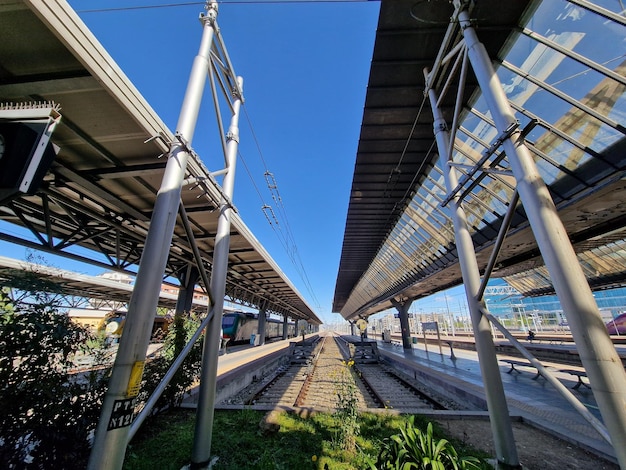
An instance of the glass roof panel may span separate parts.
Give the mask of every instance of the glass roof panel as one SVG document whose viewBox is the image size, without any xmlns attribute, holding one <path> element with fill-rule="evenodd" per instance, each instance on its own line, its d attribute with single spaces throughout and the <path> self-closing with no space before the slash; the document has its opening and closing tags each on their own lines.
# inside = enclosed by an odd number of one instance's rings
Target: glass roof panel
<svg viewBox="0 0 626 470">
<path fill-rule="evenodd" d="M 591 281 L 598 278 L 623 274 L 626 263 L 626 241 L 622 240 L 617 242 L 612 243 L 577 254 L 577 257 L 584 272 L 587 278 Z M 543 266 L 531 270 L 504 277 L 507 283 L 514 287 L 521 293 L 528 295 L 535 295 L 538 293 L 548 293 L 553 290 L 553 286 L 546 268 Z"/>
</svg>

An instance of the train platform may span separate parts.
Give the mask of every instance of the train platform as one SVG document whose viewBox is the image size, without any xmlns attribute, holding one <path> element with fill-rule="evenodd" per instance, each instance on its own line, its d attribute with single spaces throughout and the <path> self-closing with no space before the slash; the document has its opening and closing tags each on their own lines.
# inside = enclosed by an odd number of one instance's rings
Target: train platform
<svg viewBox="0 0 626 470">
<path fill-rule="evenodd" d="M 520 358 L 497 353 L 510 416 L 519 417 L 524 421 L 564 440 L 610 460 L 616 462 L 615 454 L 612 447 L 567 401 L 563 396 L 542 377 L 536 377 L 537 371 L 531 366 L 516 365 Z M 471 403 L 484 403 L 484 387 L 477 354 L 474 350 L 458 348 L 451 349 L 447 341 L 442 341 L 441 353 L 438 345 L 430 343 L 426 347 L 421 339 L 409 350 L 405 350 L 397 342 L 387 343 L 380 340 L 369 339 L 368 341 L 376 341 L 379 353 L 384 357 L 419 370 L 419 375 L 435 377 L 446 382 L 446 387 L 455 389 L 466 396 Z M 592 392 L 584 376 L 584 368 L 541 360 L 542 364 L 546 367 L 565 385 L 572 390 L 574 394 L 595 417 L 602 420 Z M 344 336 L 348 341 L 355 342 L 361 341 L 360 336 Z"/>
<path fill-rule="evenodd" d="M 289 354 L 289 349 L 302 342 L 302 337 L 293 337 L 288 339 L 272 341 L 258 347 L 247 343 L 233 346 L 228 346 L 218 359 L 216 383 L 217 392 L 216 399 L 216 408 L 229 407 L 220 404 L 221 400 L 264 376 L 277 367 L 283 357 Z M 196 408 L 198 401 L 199 386 L 195 386 L 188 391 L 182 402 L 181 407 L 186 408 Z M 316 338 L 318 334 L 308 334 L 305 341 L 309 343 Z"/>
</svg>

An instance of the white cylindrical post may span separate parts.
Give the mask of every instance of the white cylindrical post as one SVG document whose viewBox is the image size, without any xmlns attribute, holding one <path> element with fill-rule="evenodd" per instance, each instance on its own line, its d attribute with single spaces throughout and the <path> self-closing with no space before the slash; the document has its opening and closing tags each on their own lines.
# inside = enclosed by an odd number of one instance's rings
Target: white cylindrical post
<svg viewBox="0 0 626 470">
<path fill-rule="evenodd" d="M 88 466 L 90 470 L 120 469 L 123 463 L 129 429 L 133 418 L 135 399 L 138 393 L 148 346 L 161 289 L 163 275 L 168 258 L 179 206 L 181 189 L 189 155 L 186 148 L 178 140 L 171 145 L 161 186 L 157 194 L 153 213 L 128 310 L 128 314 L 97 427 Z M 213 34 L 213 25 L 217 12 L 217 3 L 211 3 L 207 8 L 207 14 L 204 18 L 201 44 L 193 65 L 178 123 L 177 131 L 186 143 L 191 143 L 207 73 Z"/>
<path fill-rule="evenodd" d="M 479 268 L 475 255 L 475 250 L 465 214 L 457 195 L 451 202 L 451 217 L 453 222 L 457 252 L 474 332 L 475 341 L 485 392 L 497 459 L 500 468 L 519 468 L 519 459 L 512 430 L 512 426 L 494 346 L 490 322 L 482 313 L 481 308 L 484 307 L 478 296 L 481 284 Z M 434 119 L 434 131 L 440 156 L 440 163 L 448 193 L 458 185 L 456 174 L 450 165 L 449 146 L 449 135 L 443 115 L 437 105 L 438 99 L 434 89 L 428 91 Z"/>
<path fill-rule="evenodd" d="M 227 136 L 226 154 L 227 172 L 224 177 L 223 184 L 223 194 L 229 200 L 223 199 L 220 204 L 220 211 L 216 236 L 211 277 L 211 290 L 215 300 L 213 320 L 209 324 L 205 335 L 197 410 L 194 440 L 192 452 L 192 466 L 196 469 L 208 468 L 210 461 L 211 444 L 216 390 L 216 381 L 219 351 L 222 317 L 227 275 L 232 208 L 230 203 L 234 191 L 236 160 L 239 140 L 239 130 L 238 125 L 241 103 L 241 97 L 237 96 L 233 103 L 233 113 Z M 238 76 L 239 89 L 242 88 L 243 80 Z"/>
<path fill-rule="evenodd" d="M 549 192 L 519 131 L 515 131 L 502 143 L 517 183 L 517 189 L 541 253 L 566 316 L 582 362 L 590 381 L 595 398 L 612 440 L 616 455 L 622 468 L 626 468 L 626 412 L 626 374 L 622 363 L 609 336 L 592 293 Z M 501 84 L 485 49 L 471 24 L 469 13 L 465 10 L 458 16 L 468 50 L 469 58 L 484 97 L 489 107 L 497 130 L 502 133 L 516 121 Z"/>
</svg>

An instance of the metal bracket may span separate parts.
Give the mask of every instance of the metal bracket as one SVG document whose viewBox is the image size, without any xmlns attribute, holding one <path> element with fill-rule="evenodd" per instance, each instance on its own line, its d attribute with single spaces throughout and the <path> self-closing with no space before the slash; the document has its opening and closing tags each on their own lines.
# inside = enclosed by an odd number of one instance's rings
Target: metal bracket
<svg viewBox="0 0 626 470">
<path fill-rule="evenodd" d="M 171 142 L 163 132 L 159 132 L 158 134 L 151 137 L 144 141 L 144 145 L 145 144 L 158 140 L 165 144 L 163 145 L 169 149 L 170 145 L 171 147 Z M 157 160 L 161 158 L 166 154 L 162 153 L 157 156 Z"/>
<path fill-rule="evenodd" d="M 497 150 L 502 144 L 506 140 L 519 128 L 519 121 L 514 121 L 497 137 L 492 145 L 482 153 L 480 160 L 474 165 L 471 171 L 464 176 L 454 189 L 440 204 L 443 207 L 447 206 L 452 199 L 460 192 L 479 170 L 481 170 L 487 161 Z M 462 200 L 465 196 L 479 181 L 476 181 L 465 190 L 461 196 Z M 502 154 L 495 163 L 496 163 L 505 157 Z"/>
<path fill-rule="evenodd" d="M 206 13 L 200 13 L 199 19 L 202 24 L 208 23 L 213 26 L 216 21 L 218 13 L 218 2 L 208 0 L 205 5 L 205 9 Z"/>
<path fill-rule="evenodd" d="M 231 132 L 228 132 L 226 135 L 226 140 L 230 142 L 230 141 L 234 141 L 238 143 L 239 143 L 239 136 Z"/>
<path fill-rule="evenodd" d="M 198 198 L 209 193 L 206 187 L 206 182 L 208 179 L 217 190 L 230 208 L 235 212 L 239 212 L 235 206 L 226 195 L 223 190 L 214 177 L 222 175 L 228 172 L 228 167 L 220 170 L 210 173 L 206 176 L 192 176 L 185 179 L 182 183 L 183 186 L 194 185 L 189 189 L 192 190 L 201 186 L 203 188 L 203 192 Z M 176 141 L 183 147 L 184 151 L 188 153 L 194 158 L 200 160 L 198 155 L 184 138 L 180 132 L 176 132 L 174 136 Z M 147 139 L 144 143 L 148 143 L 156 140 L 160 140 L 167 146 L 171 148 L 172 142 L 162 133 L 160 133 Z M 160 158 L 165 154 L 160 154 L 158 158 Z"/>
<path fill-rule="evenodd" d="M 199 176 L 186 178 L 183 182 L 183 186 L 192 185 L 190 189 L 191 190 L 201 187 L 203 191 L 197 198 L 199 198 L 209 193 L 207 186 L 207 181 L 209 181 L 212 185 L 219 193 L 222 198 L 225 202 L 227 206 L 231 208 L 236 214 L 238 211 L 236 207 L 225 193 L 221 186 L 220 186 L 210 173 L 207 177 Z M 219 201 L 215 203 L 219 206 Z"/>
<path fill-rule="evenodd" d="M 195 155 L 195 153 L 193 149 L 186 140 L 181 133 L 177 131 L 174 136 L 177 141 L 181 144 L 186 152 Z"/>
</svg>

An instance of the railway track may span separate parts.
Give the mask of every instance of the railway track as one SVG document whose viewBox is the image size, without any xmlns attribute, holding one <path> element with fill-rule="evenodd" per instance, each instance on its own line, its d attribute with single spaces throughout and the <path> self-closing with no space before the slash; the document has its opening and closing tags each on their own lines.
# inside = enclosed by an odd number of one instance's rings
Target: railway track
<svg viewBox="0 0 626 470">
<path fill-rule="evenodd" d="M 376 363 L 356 364 L 351 360 L 349 348 L 335 337 L 330 335 L 321 338 L 304 359 L 302 354 L 293 356 L 299 358 L 279 371 L 266 383 L 249 394 L 250 398 L 244 400 L 243 404 L 265 407 L 304 407 L 314 409 L 336 409 L 338 393 L 345 393 L 348 388 L 356 399 L 360 410 L 387 408 L 405 412 L 416 412 L 427 409 L 444 409 L 438 403 L 426 396 L 414 386 L 394 373 L 392 369 Z"/>
</svg>

